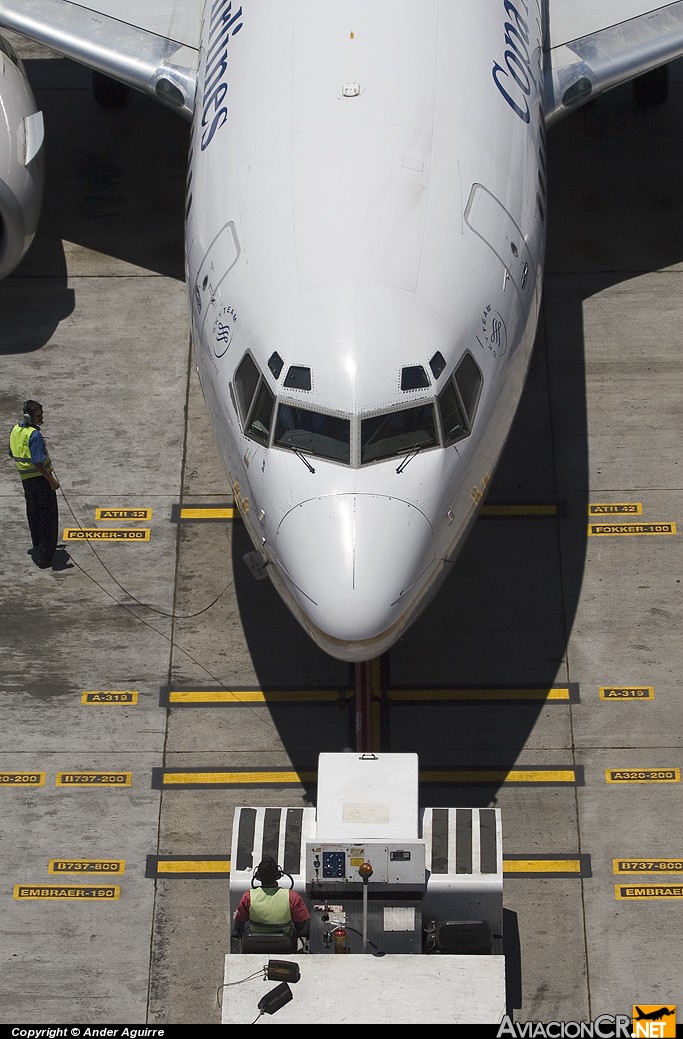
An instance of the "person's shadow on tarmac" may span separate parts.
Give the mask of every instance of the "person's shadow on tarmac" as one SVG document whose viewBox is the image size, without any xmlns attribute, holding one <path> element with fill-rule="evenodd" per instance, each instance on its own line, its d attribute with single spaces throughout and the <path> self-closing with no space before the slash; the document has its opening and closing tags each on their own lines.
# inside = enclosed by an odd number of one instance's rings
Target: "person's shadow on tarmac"
<svg viewBox="0 0 683 1039">
<path fill-rule="evenodd" d="M 56 550 L 52 562 L 52 571 L 61 571 L 75 567 L 68 552 L 64 547 L 60 546 Z"/>
</svg>

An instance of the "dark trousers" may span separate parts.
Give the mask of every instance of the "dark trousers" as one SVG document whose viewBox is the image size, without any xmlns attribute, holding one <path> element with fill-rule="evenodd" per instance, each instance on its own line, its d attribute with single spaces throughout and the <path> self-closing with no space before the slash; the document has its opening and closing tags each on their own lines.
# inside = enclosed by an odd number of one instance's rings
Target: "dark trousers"
<svg viewBox="0 0 683 1039">
<path fill-rule="evenodd" d="M 56 492 L 42 475 L 22 480 L 26 503 L 27 518 L 33 544 L 33 557 L 36 565 L 46 567 L 50 565 L 56 550 L 58 538 L 58 509 Z"/>
</svg>

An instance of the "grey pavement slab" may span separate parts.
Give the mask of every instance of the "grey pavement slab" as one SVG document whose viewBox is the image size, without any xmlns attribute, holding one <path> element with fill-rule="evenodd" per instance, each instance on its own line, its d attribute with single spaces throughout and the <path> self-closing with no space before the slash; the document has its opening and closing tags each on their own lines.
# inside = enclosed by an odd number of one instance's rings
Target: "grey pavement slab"
<svg viewBox="0 0 683 1039">
<path fill-rule="evenodd" d="M 77 753 L 52 749 L 3 757 L 4 766 L 45 773 L 44 785 L 33 789 L 1 789 L 0 842 L 2 849 L 2 934 L 3 1020 L 8 1021 L 96 1021 L 146 1020 L 148 936 L 153 910 L 153 889 L 144 876 L 145 855 L 151 853 L 160 798 L 150 785 L 151 755 L 137 751 L 83 753 L 83 746 Z M 97 887 L 114 885 L 119 890 L 116 899 L 32 899 L 30 893 L 40 886 L 59 889 L 87 886 L 82 875 L 49 873 L 49 862 L 54 859 L 70 861 L 83 859 L 124 861 L 125 871 L 116 876 L 94 873 L 85 878 Z M 58 772 L 71 770 L 132 771 L 130 787 L 67 787 L 55 785 Z"/>
</svg>

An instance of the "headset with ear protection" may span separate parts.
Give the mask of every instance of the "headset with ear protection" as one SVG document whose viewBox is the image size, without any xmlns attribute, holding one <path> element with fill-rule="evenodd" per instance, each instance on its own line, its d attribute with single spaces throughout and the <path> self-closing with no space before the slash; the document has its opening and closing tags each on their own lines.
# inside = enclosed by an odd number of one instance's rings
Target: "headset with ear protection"
<svg viewBox="0 0 683 1039">
<path fill-rule="evenodd" d="M 284 877 L 287 877 L 290 881 L 290 888 L 294 888 L 294 880 L 290 873 L 285 873 L 280 865 L 276 865 L 276 870 L 275 881 L 278 881 Z M 263 885 L 259 872 L 259 867 L 257 867 L 252 877 L 250 885 L 252 889 L 256 887 L 255 881 L 259 881 Z"/>
<path fill-rule="evenodd" d="M 33 418 L 33 414 L 37 411 L 42 409 L 42 406 L 36 401 L 30 399 L 25 401 L 22 407 L 23 413 L 23 420 L 25 425 L 35 425 Z"/>
</svg>

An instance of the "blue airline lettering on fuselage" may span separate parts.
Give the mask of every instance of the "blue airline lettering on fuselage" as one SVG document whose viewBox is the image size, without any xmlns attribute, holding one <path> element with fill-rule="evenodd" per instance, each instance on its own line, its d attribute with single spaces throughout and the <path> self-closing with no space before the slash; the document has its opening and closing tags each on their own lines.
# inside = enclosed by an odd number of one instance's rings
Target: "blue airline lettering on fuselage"
<svg viewBox="0 0 683 1039">
<path fill-rule="evenodd" d="M 210 22 L 203 83 L 201 125 L 204 129 L 201 138 L 201 151 L 206 149 L 217 131 L 227 121 L 228 111 L 223 102 L 228 90 L 227 76 L 228 62 L 228 42 L 231 37 L 236 35 L 243 26 L 241 5 L 234 15 L 232 11 L 232 0 L 215 0 L 210 9 Z"/>
<path fill-rule="evenodd" d="M 510 20 L 504 23 L 504 42 L 506 47 L 503 58 L 504 66 L 494 60 L 492 76 L 497 88 L 508 104 L 521 120 L 526 123 L 530 122 L 531 116 L 528 101 L 534 83 L 529 52 L 529 29 L 527 20 L 522 16 L 512 0 L 504 0 L 503 7 Z M 528 18 L 528 6 L 524 0 L 518 0 Z"/>
</svg>

